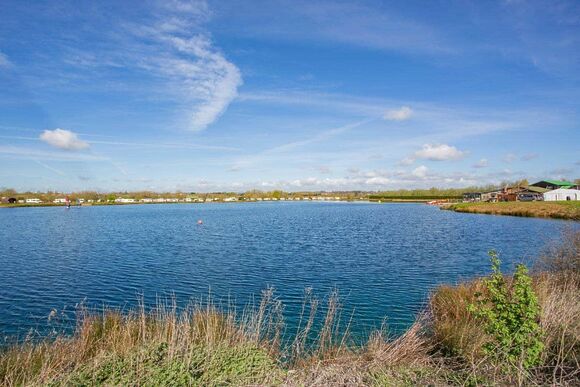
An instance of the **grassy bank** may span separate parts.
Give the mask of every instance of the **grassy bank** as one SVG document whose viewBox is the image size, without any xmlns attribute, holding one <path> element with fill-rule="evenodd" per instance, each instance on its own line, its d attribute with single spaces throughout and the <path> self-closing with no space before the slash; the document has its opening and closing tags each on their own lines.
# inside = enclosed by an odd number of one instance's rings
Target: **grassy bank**
<svg viewBox="0 0 580 387">
<path fill-rule="evenodd" d="M 318 302 L 307 295 L 304 302 L 298 333 L 291 342 L 284 342 L 282 307 L 271 290 L 264 291 L 260 304 L 241 314 L 206 304 L 194 304 L 179 312 L 173 302 L 163 303 L 149 312 L 142 308 L 127 313 L 111 310 L 97 312 L 81 311 L 75 333 L 71 336 L 60 335 L 40 342 L 27 341 L 6 349 L 0 355 L 0 385 L 217 385 L 289 385 L 293 386 L 360 385 L 378 386 L 393 385 L 577 385 L 580 377 L 580 233 L 569 232 L 564 244 L 546 251 L 532 276 L 503 276 L 499 274 L 455 286 L 442 286 L 432 294 L 429 309 L 401 336 L 391 339 L 383 330 L 372 333 L 366 343 L 355 345 L 341 327 L 340 308 L 336 295 L 329 297 L 326 308 L 320 308 Z M 485 320 L 473 305 L 500 311 L 494 323 L 505 322 L 505 330 L 516 329 L 514 336 L 521 337 L 520 327 L 531 326 L 533 330 L 517 342 L 493 341 L 502 331 L 489 330 L 491 320 Z M 318 316 L 322 318 L 322 326 L 314 335 L 313 325 Z M 539 342 L 532 346 L 527 337 L 533 333 Z M 498 294 L 494 289 L 498 282 L 503 284 Z M 504 351 L 517 357 L 502 357 Z M 535 356 L 533 361 L 526 365 L 531 356 Z"/>
<path fill-rule="evenodd" d="M 441 208 L 459 212 L 501 215 L 505 215 L 529 217 L 540 217 L 564 219 L 576 220 L 580 220 L 580 201 L 568 201 L 566 202 L 509 202 L 487 203 L 459 203 L 443 206 Z"/>
</svg>

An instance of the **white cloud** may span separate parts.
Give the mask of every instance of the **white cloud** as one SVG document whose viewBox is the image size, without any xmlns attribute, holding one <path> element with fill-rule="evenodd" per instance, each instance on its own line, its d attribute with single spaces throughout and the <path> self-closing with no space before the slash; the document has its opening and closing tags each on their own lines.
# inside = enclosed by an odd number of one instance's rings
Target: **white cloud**
<svg viewBox="0 0 580 387">
<path fill-rule="evenodd" d="M 508 153 L 503 156 L 502 160 L 507 163 L 511 163 L 517 161 L 529 161 L 537 158 L 540 156 L 536 153 L 527 153 L 520 156 L 520 155 L 513 153 Z"/>
<path fill-rule="evenodd" d="M 46 130 L 41 134 L 39 139 L 54 147 L 65 150 L 80 150 L 85 149 L 89 147 L 88 143 L 79 139 L 77 134 L 68 130 L 58 128 L 53 130 Z"/>
<path fill-rule="evenodd" d="M 415 162 L 415 158 L 411 156 L 407 157 L 406 157 L 397 162 L 397 165 L 402 166 L 407 166 L 412 164 Z"/>
<path fill-rule="evenodd" d="M 411 108 L 407 106 L 403 106 L 398 109 L 388 110 L 384 113 L 383 119 L 387 120 L 396 121 L 401 121 L 408 120 L 413 114 L 413 112 Z"/>
<path fill-rule="evenodd" d="M 428 170 L 428 169 L 426 166 L 422 165 L 413 170 L 412 173 L 413 176 L 421 179 L 426 177 Z"/>
<path fill-rule="evenodd" d="M 477 169 L 484 168 L 488 167 L 489 164 L 487 159 L 483 158 L 476 163 L 471 167 L 475 168 L 479 168 Z"/>
<path fill-rule="evenodd" d="M 518 158 L 518 156 L 512 153 L 509 153 L 503 156 L 502 160 L 507 163 L 511 163 L 517 160 Z"/>
<path fill-rule="evenodd" d="M 540 156 L 536 153 L 526 153 L 528 154 L 524 154 L 521 158 L 522 161 L 529 161 L 537 158 Z"/>
<path fill-rule="evenodd" d="M 9 60 L 6 55 L 1 52 L 0 53 L 0 68 L 5 67 L 10 67 L 12 64 Z"/>
<path fill-rule="evenodd" d="M 415 159 L 425 159 L 433 161 L 439 161 L 456 160 L 461 159 L 465 156 L 466 152 L 459 150 L 453 146 L 451 146 L 444 144 L 436 145 L 428 144 L 424 144 L 422 149 L 414 153 Z"/>
<path fill-rule="evenodd" d="M 526 177 L 525 172 L 497 171 L 483 174 L 477 173 L 467 173 L 462 171 L 448 172 L 439 172 L 422 165 L 412 170 L 372 170 L 366 171 L 358 170 L 348 171 L 349 174 L 342 177 L 307 177 L 290 180 L 242 181 L 235 182 L 227 181 L 214 181 L 201 183 L 189 183 L 185 182 L 175 187 L 168 187 L 167 190 L 198 191 L 203 192 L 214 191 L 232 191 L 241 192 L 253 189 L 261 189 L 265 190 L 280 189 L 289 191 L 348 190 L 381 190 L 405 188 L 427 188 L 431 187 L 462 188 L 475 185 L 497 184 L 502 180 L 512 180 Z"/>
<path fill-rule="evenodd" d="M 170 10 L 185 13 L 190 17 L 201 18 L 205 18 L 209 15 L 210 11 L 207 2 L 203 0 L 201 1 L 192 1 L 170 0 L 163 0 L 160 5 Z"/>
<path fill-rule="evenodd" d="M 377 186 L 386 185 L 390 183 L 392 181 L 388 178 L 384 177 L 374 177 L 367 179 L 365 182 L 366 185 L 371 186 Z"/>
</svg>

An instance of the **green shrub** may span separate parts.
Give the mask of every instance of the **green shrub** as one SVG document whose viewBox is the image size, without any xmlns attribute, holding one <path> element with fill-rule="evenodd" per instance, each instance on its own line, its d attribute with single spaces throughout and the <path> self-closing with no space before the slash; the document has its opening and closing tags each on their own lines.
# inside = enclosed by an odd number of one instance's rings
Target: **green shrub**
<svg viewBox="0 0 580 387">
<path fill-rule="evenodd" d="M 470 311 L 477 317 L 483 321 L 485 333 L 490 336 L 490 340 L 484 344 L 484 351 L 496 362 L 502 365 L 506 365 L 510 368 L 517 367 L 527 369 L 538 364 L 543 347 L 542 338 L 542 331 L 539 324 L 539 307 L 538 300 L 532 288 L 532 280 L 527 274 L 527 268 L 523 265 L 518 265 L 512 281 L 508 284 L 500 270 L 500 259 L 495 251 L 490 251 L 490 255 L 493 272 L 490 277 L 484 280 L 486 291 L 485 295 L 481 293 L 476 295 L 477 301 L 469 306 Z"/>
</svg>

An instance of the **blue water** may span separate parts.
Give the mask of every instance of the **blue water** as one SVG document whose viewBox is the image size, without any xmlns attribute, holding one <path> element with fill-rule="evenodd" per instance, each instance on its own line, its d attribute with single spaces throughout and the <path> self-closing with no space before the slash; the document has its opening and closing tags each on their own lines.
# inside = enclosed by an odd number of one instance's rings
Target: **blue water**
<svg viewBox="0 0 580 387">
<path fill-rule="evenodd" d="M 241 307 L 267 287 L 272 285 L 284 305 L 290 332 L 306 287 L 312 287 L 315 294 L 324 299 L 334 287 L 339 289 L 342 303 L 349 317 L 353 315 L 355 333 L 364 333 L 386 321 L 393 331 L 399 331 L 410 324 L 424 305 L 429 292 L 438 284 L 464 280 L 489 272 L 488 249 L 498 249 L 507 271 L 518 261 L 529 262 L 546 243 L 559 235 L 570 222 L 553 220 L 454 213 L 418 204 L 324 203 L 260 203 L 147 205 L 65 208 L 60 207 L 0 209 L 0 337 L 22 336 L 31 330 L 43 333 L 52 328 L 47 318 L 51 310 L 74 310 L 77 303 L 126 307 L 136 304 L 141 294 L 148 304 L 160 296 L 174 295 L 180 303 L 211 294 L 215 300 L 227 300 Z"/>
</svg>

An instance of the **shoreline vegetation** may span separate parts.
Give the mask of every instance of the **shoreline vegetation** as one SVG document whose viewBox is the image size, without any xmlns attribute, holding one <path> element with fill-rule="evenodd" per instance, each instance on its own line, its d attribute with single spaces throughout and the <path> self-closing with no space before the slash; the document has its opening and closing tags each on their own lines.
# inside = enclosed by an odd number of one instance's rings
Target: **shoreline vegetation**
<svg viewBox="0 0 580 387">
<path fill-rule="evenodd" d="M 357 202 L 382 203 L 427 203 L 435 199 L 394 198 L 384 199 L 379 200 L 362 198 L 358 199 L 336 198 L 330 199 L 306 199 L 284 200 L 280 199 L 274 200 L 263 200 L 258 202 L 281 202 L 294 201 L 315 202 L 319 201 L 324 202 Z M 108 202 L 96 203 L 82 203 L 80 207 L 99 206 L 113 206 L 136 205 L 152 205 L 175 204 L 205 204 L 209 202 L 190 202 L 180 201 L 178 202 L 145 202 L 123 203 Z M 12 204 L 8 203 L 0 203 L 0 208 L 4 208 L 53 207 L 66 207 L 66 204 L 54 203 L 16 203 Z M 229 201 L 221 200 L 213 200 L 209 203 L 255 203 L 259 201 L 243 200 Z M 71 204 L 71 207 L 77 207 L 77 204 Z"/>
<path fill-rule="evenodd" d="M 142 307 L 124 314 L 117 310 L 81 311 L 73 335 L 57 335 L 40 341 L 28 340 L 3 349 L 0 353 L 0 384 L 8 386 L 25 385 L 204 385 L 276 385 L 299 386 L 348 385 L 383 386 L 422 385 L 577 385 L 580 377 L 580 233 L 570 228 L 559 243 L 548 247 L 541 253 L 529 276 L 524 266 L 519 266 L 513 275 L 504 275 L 499 270 L 499 258 L 492 252 L 492 275 L 456 285 L 443 285 L 433 291 L 427 309 L 406 332 L 397 337 L 390 337 L 385 329 L 373 332 L 365 343 L 357 344 L 348 336 L 348 326 L 357 322 L 349 321 L 345 330 L 337 293 L 332 293 L 324 307 L 307 293 L 304 300 L 298 332 L 290 342 L 284 343 L 282 307 L 271 289 L 264 291 L 258 305 L 238 315 L 231 310 L 209 305 L 195 304 L 179 312 L 174 302 L 161 303 L 150 311 Z"/>
<path fill-rule="evenodd" d="M 487 203 L 483 202 L 467 203 L 458 203 L 444 204 L 439 207 L 442 209 L 465 213 L 518 216 L 523 217 L 537 217 L 561 219 L 580 221 L 580 201 L 544 202 L 546 201 L 536 201 L 532 202 L 505 202 Z"/>
<path fill-rule="evenodd" d="M 278 190 L 269 191 L 223 192 L 202 193 L 196 192 L 154 192 L 150 191 L 120 192 L 100 192 L 92 191 L 70 192 L 18 192 L 13 189 L 0 189 L 0 207 L 10 208 L 19 207 L 66 206 L 67 199 L 71 204 L 94 205 L 145 204 L 226 202 L 297 201 L 360 201 L 383 202 L 427 202 L 433 200 L 459 200 L 464 189 L 442 189 L 432 188 L 426 189 L 401 190 L 382 192 L 354 191 L 307 191 L 289 192 Z M 471 191 L 478 187 L 470 187 Z"/>
</svg>

